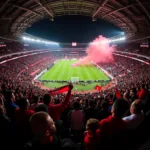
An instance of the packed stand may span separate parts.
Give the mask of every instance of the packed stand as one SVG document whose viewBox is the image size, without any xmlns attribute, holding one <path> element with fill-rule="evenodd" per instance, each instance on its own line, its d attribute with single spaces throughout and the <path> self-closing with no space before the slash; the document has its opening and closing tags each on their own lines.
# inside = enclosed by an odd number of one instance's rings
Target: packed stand
<svg viewBox="0 0 150 150">
<path fill-rule="evenodd" d="M 6 150 L 11 144 L 11 148 L 22 148 L 61 149 L 68 150 L 84 149 L 88 150 L 109 149 L 138 149 L 149 138 L 150 132 L 149 128 L 150 122 L 150 80 L 149 78 L 150 70 L 148 66 L 134 60 L 130 60 L 126 58 L 121 58 L 115 55 L 115 61 L 108 64 L 101 64 L 101 66 L 117 78 L 118 82 L 118 86 L 101 92 L 82 94 L 71 94 L 73 87 L 70 83 L 67 94 L 59 94 L 52 97 L 48 92 L 32 85 L 30 74 L 37 69 L 43 69 L 56 60 L 56 57 L 52 57 L 52 55 L 41 54 L 41 55 L 28 57 L 28 59 L 24 58 L 10 62 L 0 66 L 0 70 L 1 74 L 0 79 L 0 117 L 1 127 L 0 129 L 1 147 L 5 147 Z M 17 79 L 17 76 L 22 69 L 26 69 L 26 72 L 21 74 Z M 117 76 L 121 74 L 127 74 L 124 76 Z M 119 91 L 119 97 L 118 95 L 117 90 Z M 45 58 L 50 57 L 48 60 Z M 33 64 L 33 70 L 31 67 Z"/>
<path fill-rule="evenodd" d="M 71 95 L 72 85 L 69 85 L 69 90 L 67 95 L 62 94 L 52 97 L 45 90 L 45 94 L 34 93 L 35 89 L 32 92 L 32 96 L 28 95 L 31 91 L 31 87 L 23 89 L 24 85 L 17 87 L 11 86 L 12 82 L 1 81 L 1 93 L 0 97 L 1 102 L 0 107 L 1 117 L 1 146 L 3 143 L 6 148 L 10 144 L 15 147 L 21 148 L 37 148 L 39 147 L 44 149 L 48 148 L 52 149 L 59 148 L 65 149 L 70 148 L 77 149 L 77 148 L 90 150 L 103 149 L 119 149 L 138 148 L 149 136 L 149 112 L 150 108 L 149 101 L 149 94 L 148 90 L 144 84 L 139 91 L 131 87 L 129 93 L 125 92 L 122 96 L 126 95 L 129 99 L 117 98 L 115 92 L 107 93 L 77 94 Z"/>
</svg>

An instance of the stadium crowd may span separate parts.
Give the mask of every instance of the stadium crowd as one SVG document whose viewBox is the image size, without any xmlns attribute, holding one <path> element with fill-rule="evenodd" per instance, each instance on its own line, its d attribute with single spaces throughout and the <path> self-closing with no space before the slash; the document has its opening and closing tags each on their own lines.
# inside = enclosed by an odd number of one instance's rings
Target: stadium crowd
<svg viewBox="0 0 150 150">
<path fill-rule="evenodd" d="M 30 148 L 53 149 L 75 150 L 78 149 L 94 150 L 101 149 L 109 150 L 114 149 L 139 149 L 150 136 L 150 132 L 149 128 L 150 122 L 150 81 L 149 77 L 150 73 L 150 69 L 148 65 L 142 63 L 134 60 L 117 56 L 114 57 L 114 62 L 106 64 L 100 64 L 103 68 L 112 74 L 118 81 L 117 87 L 112 87 L 104 91 L 91 93 L 81 94 L 76 93 L 71 94 L 74 85 L 70 84 L 67 94 L 59 94 L 54 96 L 50 96 L 49 92 L 33 85 L 31 81 L 36 74 L 30 75 L 37 70 L 40 72 L 62 56 L 55 56 L 51 53 L 44 53 L 39 55 L 34 55 L 11 61 L 0 65 L 0 121 L 1 125 L 0 132 L 0 139 L 1 147 L 7 149 L 7 147 L 16 148 Z"/>
</svg>

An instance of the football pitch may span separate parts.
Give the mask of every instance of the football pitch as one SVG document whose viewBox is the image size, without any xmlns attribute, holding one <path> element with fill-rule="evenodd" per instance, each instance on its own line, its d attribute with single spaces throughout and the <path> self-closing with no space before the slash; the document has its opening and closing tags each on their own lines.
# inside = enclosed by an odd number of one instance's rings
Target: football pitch
<svg viewBox="0 0 150 150">
<path fill-rule="evenodd" d="M 76 62 L 78 61 L 74 59 L 72 60 L 60 60 L 49 70 L 42 75 L 39 79 L 42 80 L 50 80 L 61 81 L 65 80 L 70 81 L 72 77 L 78 77 L 80 81 L 97 80 L 101 80 L 105 81 L 110 80 L 106 74 L 95 66 L 93 65 L 84 66 L 72 67 L 71 65 Z M 80 91 L 83 90 L 92 90 L 95 86 L 96 85 L 100 83 L 92 82 L 94 83 L 88 84 L 87 82 L 86 86 L 80 85 L 74 85 L 74 90 Z M 47 82 L 49 83 L 44 83 L 45 86 L 50 88 L 54 88 L 62 86 L 66 84 L 66 83 L 51 82 Z"/>
</svg>

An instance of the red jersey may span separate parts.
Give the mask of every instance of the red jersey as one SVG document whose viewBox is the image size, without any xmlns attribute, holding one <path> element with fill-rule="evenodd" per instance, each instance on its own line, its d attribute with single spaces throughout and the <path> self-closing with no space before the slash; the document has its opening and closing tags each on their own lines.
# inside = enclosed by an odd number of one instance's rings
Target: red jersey
<svg viewBox="0 0 150 150">
<path fill-rule="evenodd" d="M 58 104 L 49 104 L 48 108 L 49 114 L 52 118 L 54 121 L 60 120 L 61 111 L 62 113 L 67 106 L 68 106 L 71 95 L 71 91 L 68 91 L 67 95 L 66 95 L 65 99 L 62 103 Z"/>
</svg>

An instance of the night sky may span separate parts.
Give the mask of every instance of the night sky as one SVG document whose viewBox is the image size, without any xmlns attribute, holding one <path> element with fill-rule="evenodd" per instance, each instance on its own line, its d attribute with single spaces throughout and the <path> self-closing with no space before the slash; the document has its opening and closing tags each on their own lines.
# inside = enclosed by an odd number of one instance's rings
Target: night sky
<svg viewBox="0 0 150 150">
<path fill-rule="evenodd" d="M 119 29 L 119 28 L 110 23 L 103 20 L 98 20 L 94 22 L 92 21 L 91 17 L 81 16 L 62 16 L 58 17 L 55 17 L 53 22 L 48 19 L 45 19 L 38 22 L 34 24 L 29 28 L 25 31 L 28 33 L 45 39 L 58 42 L 65 43 L 77 42 L 82 43 L 87 43 L 93 41 L 98 35 L 102 35 L 106 37 L 111 37 L 119 34 L 123 31 Z"/>
</svg>

